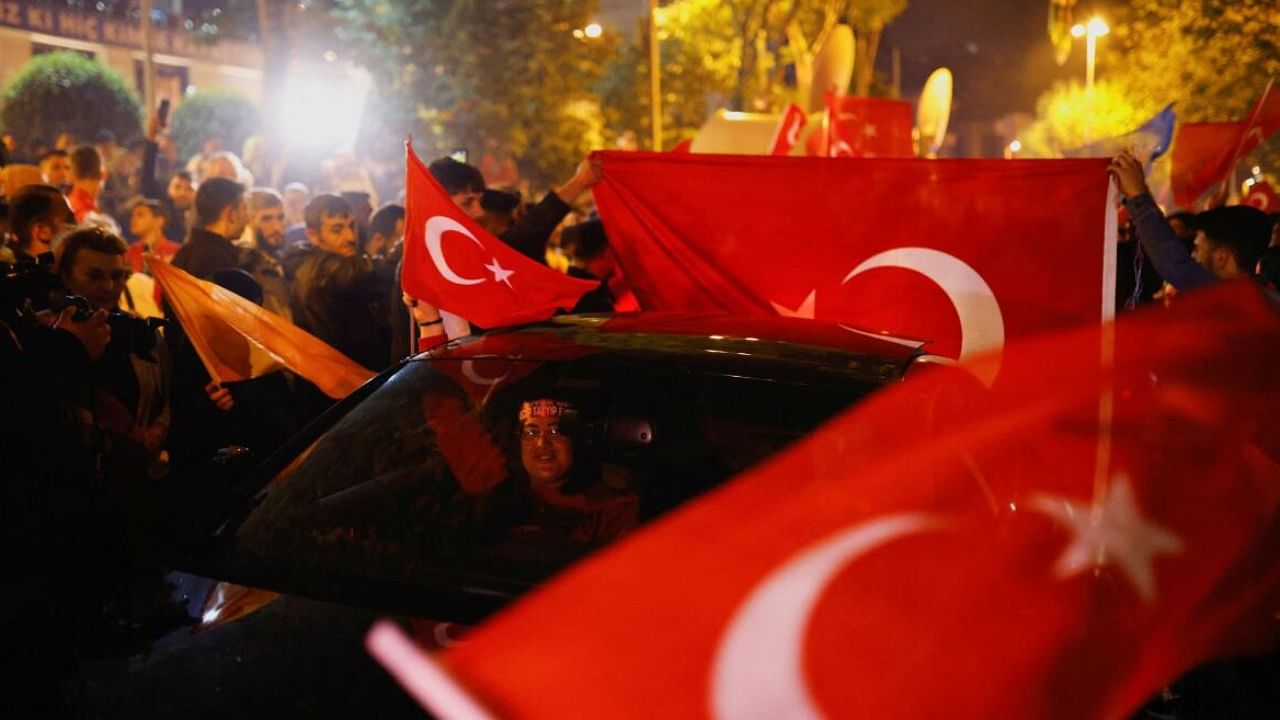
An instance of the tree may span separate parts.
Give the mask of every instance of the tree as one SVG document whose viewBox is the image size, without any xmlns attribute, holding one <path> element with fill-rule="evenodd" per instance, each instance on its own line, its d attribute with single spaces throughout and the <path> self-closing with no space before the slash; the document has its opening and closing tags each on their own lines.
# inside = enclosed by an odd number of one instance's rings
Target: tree
<svg viewBox="0 0 1280 720">
<path fill-rule="evenodd" d="M 1092 116 L 1093 139 L 1129 132 L 1173 101 L 1179 122 L 1242 120 L 1270 77 L 1280 74 L 1280 9 L 1273 0 L 1130 0 L 1113 22 L 1111 36 L 1099 46 L 1100 81 L 1096 86 L 1095 110 L 1088 114 L 1084 91 L 1057 86 L 1043 95 L 1037 103 L 1038 116 L 1033 135 L 1020 138 L 1025 146 L 1035 145 L 1039 151 L 1051 153 L 1072 146 L 1086 116 Z M 1273 139 L 1252 158 L 1275 167 L 1280 160 L 1280 143 Z"/>
<path fill-rule="evenodd" d="M 246 139 L 260 131 L 262 123 L 257 107 L 248 99 L 230 92 L 210 89 L 197 92 L 185 98 L 173 113 L 171 131 L 180 157 L 187 158 L 199 152 L 204 141 L 211 136 L 217 136 L 223 139 L 226 149 L 239 153 Z"/>
<path fill-rule="evenodd" d="M 875 56 L 881 30 L 906 7 L 906 0 L 680 0 L 659 9 L 658 28 L 660 40 L 665 147 L 693 135 L 715 108 L 725 107 L 733 111 L 776 112 L 790 102 L 808 103 L 806 68 L 811 67 L 812 57 L 836 22 L 847 21 L 852 25 L 857 42 L 853 93 L 867 95 L 873 90 Z M 647 137 L 649 98 L 644 90 L 648 84 L 647 37 L 625 49 L 610 66 L 601 92 L 609 122 L 631 119 L 630 129 Z"/>
<path fill-rule="evenodd" d="M 532 0 L 410 0 L 393 4 L 379 0 L 338 0 L 337 32 L 345 47 L 353 49 L 356 61 L 369 69 L 382 92 L 365 116 L 377 116 L 379 127 L 369 129 L 397 140 L 413 130 L 416 150 L 430 159 L 461 145 L 477 156 L 488 146 L 498 146 L 519 160 L 522 176 L 543 187 L 566 178 L 599 138 L 602 120 L 592 88 L 602 74 L 604 61 L 617 45 L 617 38 L 608 33 L 597 39 L 577 38 L 572 30 L 587 26 L 595 11 L 595 2 L 539 2 Z"/>
<path fill-rule="evenodd" d="M 3 93 L 3 109 L 0 113 L 0 126 L 27 141 L 39 137 L 51 141 L 64 131 L 82 141 L 91 141 L 100 129 L 109 129 L 122 144 L 141 135 L 141 103 L 117 72 L 102 64 L 73 52 L 55 52 L 36 56 L 13 78 Z"/>
<path fill-rule="evenodd" d="M 1092 93 L 1078 81 L 1058 82 L 1037 100 L 1035 121 L 1018 135 L 1026 157 L 1059 157 L 1066 151 L 1100 139 L 1118 136 L 1134 130 L 1154 113 L 1145 113 L 1136 106 L 1124 90 L 1112 81 L 1105 80 L 1096 83 Z"/>
</svg>

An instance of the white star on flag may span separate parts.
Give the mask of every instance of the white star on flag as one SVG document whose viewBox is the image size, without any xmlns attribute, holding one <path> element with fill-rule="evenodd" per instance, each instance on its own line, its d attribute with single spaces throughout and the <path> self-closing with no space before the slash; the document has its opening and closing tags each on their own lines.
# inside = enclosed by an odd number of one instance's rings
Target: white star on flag
<svg viewBox="0 0 1280 720">
<path fill-rule="evenodd" d="M 485 268 L 489 270 L 493 273 L 495 282 L 504 282 L 508 287 L 512 287 L 509 277 L 515 272 L 504 268 L 500 265 L 498 260 L 494 258 L 492 264 L 485 265 Z"/>
<path fill-rule="evenodd" d="M 1039 496 L 1032 502 L 1032 507 L 1051 517 L 1072 532 L 1073 538 L 1055 564 L 1056 575 L 1061 579 L 1067 579 L 1083 572 L 1108 566 L 1115 567 L 1129 579 L 1144 602 L 1150 603 L 1156 596 L 1156 585 L 1153 565 L 1155 556 L 1180 552 L 1183 546 L 1181 540 L 1170 531 L 1144 518 L 1136 503 L 1128 478 L 1118 474 L 1109 486 L 1106 498 L 1096 505 L 1078 502 L 1063 497 Z"/>
<path fill-rule="evenodd" d="M 814 312 L 816 296 L 816 288 L 808 294 L 799 307 L 793 310 L 777 303 L 772 301 L 770 303 L 774 310 L 782 317 L 788 317 L 814 319 Z"/>
</svg>

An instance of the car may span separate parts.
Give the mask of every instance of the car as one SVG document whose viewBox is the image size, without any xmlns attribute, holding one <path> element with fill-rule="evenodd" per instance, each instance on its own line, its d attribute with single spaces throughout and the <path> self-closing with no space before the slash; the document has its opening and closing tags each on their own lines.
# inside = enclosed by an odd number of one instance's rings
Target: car
<svg viewBox="0 0 1280 720">
<path fill-rule="evenodd" d="M 200 478 L 201 485 L 218 487 L 179 513 L 201 529 L 170 575 L 196 624 L 162 636 L 126 665 L 113 658 L 86 665 L 73 685 L 77 704 L 105 716 L 210 714 L 395 716 L 420 712 L 363 650 L 362 635 L 376 617 L 397 616 L 428 646 L 454 643 L 467 625 L 477 623 L 575 562 L 758 464 L 877 389 L 901 381 L 920 366 L 940 364 L 913 341 L 817 321 L 708 314 L 640 313 L 614 316 L 574 315 L 458 340 L 411 359 L 369 381 L 268 457 L 257 460 L 250 449 L 225 453 L 217 476 Z M 590 608 L 565 608 L 567 621 Z"/>
</svg>

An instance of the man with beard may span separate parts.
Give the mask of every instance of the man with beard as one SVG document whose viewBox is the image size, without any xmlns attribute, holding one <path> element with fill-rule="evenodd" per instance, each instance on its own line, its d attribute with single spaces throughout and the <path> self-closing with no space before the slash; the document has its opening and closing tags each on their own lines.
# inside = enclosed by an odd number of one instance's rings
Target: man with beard
<svg viewBox="0 0 1280 720">
<path fill-rule="evenodd" d="M 287 288 L 280 260 L 284 252 L 285 229 L 285 216 L 283 198 L 275 191 L 268 188 L 259 188 L 250 193 L 248 202 L 249 214 L 248 224 L 240 240 L 240 267 L 251 275 L 262 288 L 263 296 L 262 304 L 269 310 L 287 318 L 291 318 Z"/>
</svg>

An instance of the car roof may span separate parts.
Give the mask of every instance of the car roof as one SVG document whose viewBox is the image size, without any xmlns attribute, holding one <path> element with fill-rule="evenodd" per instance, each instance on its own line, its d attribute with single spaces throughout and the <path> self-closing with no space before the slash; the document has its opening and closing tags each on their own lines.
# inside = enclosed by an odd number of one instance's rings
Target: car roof
<svg viewBox="0 0 1280 720">
<path fill-rule="evenodd" d="M 439 360 L 491 357 L 517 358 L 527 360 L 565 360 L 593 353 L 608 352 L 640 356 L 679 355 L 690 357 L 728 356 L 748 362 L 755 360 L 843 369 L 858 368 L 874 376 L 901 375 L 912 361 L 922 355 L 921 342 L 824 321 L 778 317 L 759 317 L 713 313 L 641 312 L 611 315 L 559 315 L 547 321 L 459 339 L 418 357 L 422 359 Z"/>
</svg>

